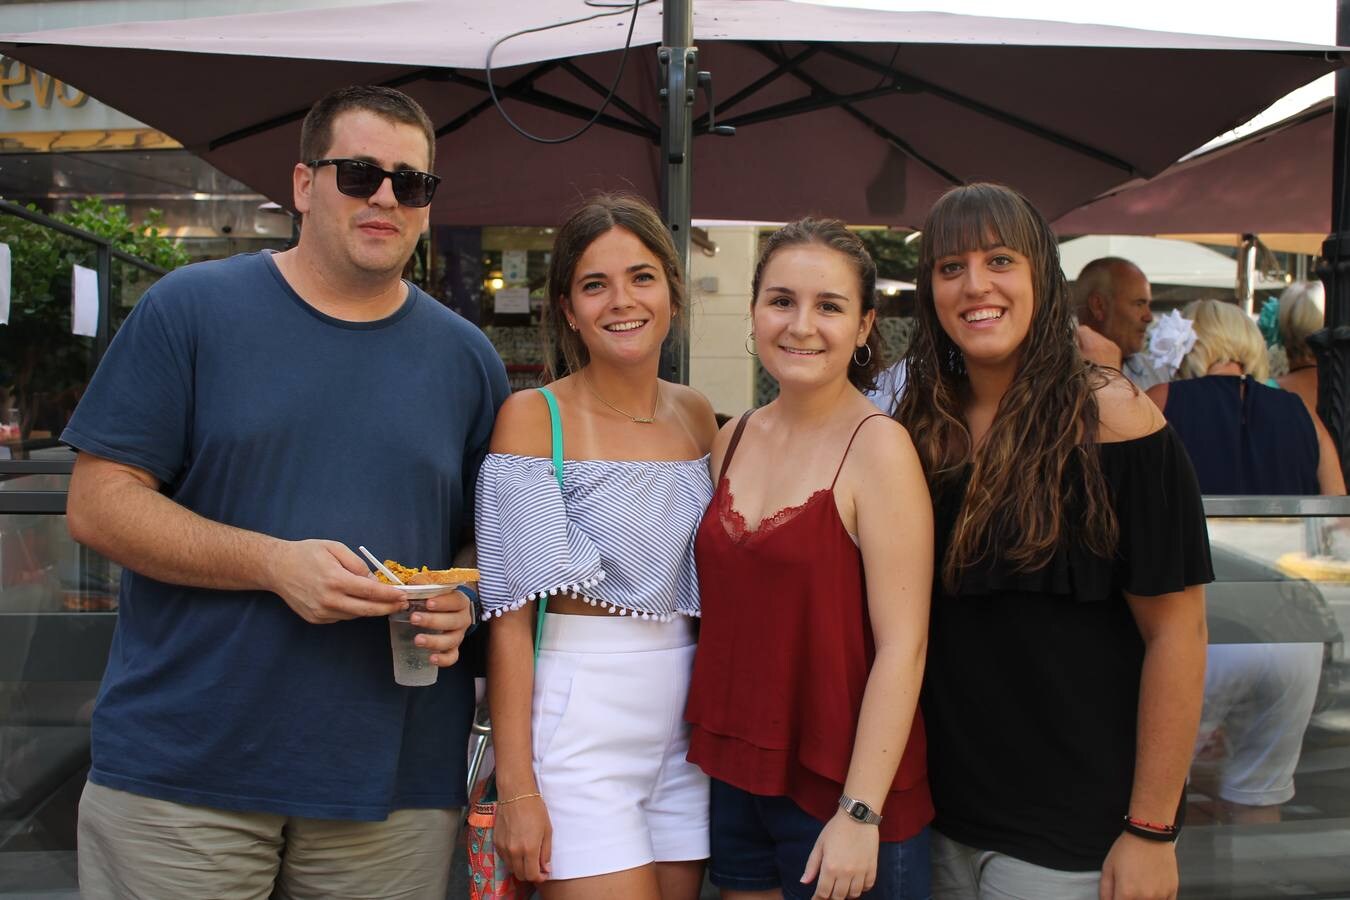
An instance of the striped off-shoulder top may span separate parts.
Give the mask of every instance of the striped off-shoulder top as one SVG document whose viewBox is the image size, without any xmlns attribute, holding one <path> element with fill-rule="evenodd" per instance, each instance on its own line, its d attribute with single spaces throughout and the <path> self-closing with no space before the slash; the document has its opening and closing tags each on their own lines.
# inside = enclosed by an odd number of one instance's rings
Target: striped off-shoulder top
<svg viewBox="0 0 1350 900">
<path fill-rule="evenodd" d="M 693 552 L 693 536 L 713 494 L 706 456 L 693 460 L 659 461 L 565 460 L 561 489 L 551 459 L 495 453 L 487 456 L 479 472 L 476 494 L 476 532 L 482 608 L 487 615 L 500 615 L 542 595 L 574 594 L 613 613 L 647 619 L 670 620 L 676 615 L 699 616 L 699 592 Z"/>
</svg>

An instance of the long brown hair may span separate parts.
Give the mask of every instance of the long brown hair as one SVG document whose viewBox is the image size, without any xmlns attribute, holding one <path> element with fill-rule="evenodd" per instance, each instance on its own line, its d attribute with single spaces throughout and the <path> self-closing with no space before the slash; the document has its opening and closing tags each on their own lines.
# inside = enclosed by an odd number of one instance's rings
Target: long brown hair
<svg viewBox="0 0 1350 900">
<path fill-rule="evenodd" d="M 1070 525 L 1078 525 L 1078 539 L 1096 555 L 1112 557 L 1119 532 L 1096 448 L 1100 413 L 1094 391 L 1105 377 L 1079 353 L 1075 340 L 1072 304 L 1060 263 L 1057 240 L 1043 217 L 1017 192 L 999 185 L 978 183 L 951 190 L 935 203 L 924 226 L 917 280 L 916 327 L 907 355 L 907 385 L 895 415 L 913 438 L 931 488 L 935 488 L 971 465 L 969 483 L 940 572 L 946 589 L 955 591 L 962 571 L 994 552 L 1022 572 L 1045 566 L 1066 537 Z M 992 244 L 1013 248 L 1031 263 L 1034 312 L 1016 372 L 981 446 L 975 448 L 963 414 L 969 384 L 961 354 L 937 319 L 931 282 L 936 260 Z"/>
<path fill-rule="evenodd" d="M 672 313 L 677 319 L 685 306 L 685 289 L 682 269 L 675 245 L 661 217 L 647 201 L 636 195 L 614 193 L 593 195 L 565 222 L 556 235 L 551 255 L 547 285 L 547 295 L 541 318 L 545 349 L 547 380 L 551 381 L 584 367 L 589 361 L 589 352 L 579 335 L 568 327 L 562 302 L 569 297 L 577 266 L 589 245 L 612 228 L 619 227 L 633 233 L 658 260 L 666 276 Z"/>
</svg>

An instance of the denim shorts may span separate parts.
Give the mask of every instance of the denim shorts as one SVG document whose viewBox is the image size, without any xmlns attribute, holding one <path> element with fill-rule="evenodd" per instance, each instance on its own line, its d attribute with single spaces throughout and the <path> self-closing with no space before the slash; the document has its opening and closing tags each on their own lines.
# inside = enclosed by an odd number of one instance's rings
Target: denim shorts
<svg viewBox="0 0 1350 900">
<path fill-rule="evenodd" d="M 810 900 L 816 885 L 799 883 L 809 856 L 824 825 L 786 797 L 754 795 L 714 778 L 711 782 L 711 853 L 709 873 L 712 884 L 728 890 L 750 891 L 781 890 L 785 900 Z M 881 842 L 876 883 L 861 896 L 867 900 L 926 900 L 930 898 L 929 828 L 902 842 Z"/>
</svg>

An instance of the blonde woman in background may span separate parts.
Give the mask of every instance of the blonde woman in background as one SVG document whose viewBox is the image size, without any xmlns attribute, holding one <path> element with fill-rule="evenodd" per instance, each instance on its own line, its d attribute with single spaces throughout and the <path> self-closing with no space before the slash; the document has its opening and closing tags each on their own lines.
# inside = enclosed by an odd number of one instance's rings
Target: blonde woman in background
<svg viewBox="0 0 1350 900">
<path fill-rule="evenodd" d="M 1306 342 L 1309 335 L 1323 327 L 1324 290 L 1320 282 L 1298 282 L 1285 289 L 1279 298 L 1278 321 L 1280 341 L 1287 352 L 1289 371 L 1276 379 L 1280 388 L 1298 394 L 1311 414 L 1317 419 L 1318 368 L 1316 359 Z"/>
<path fill-rule="evenodd" d="M 1265 386 L 1269 366 L 1265 345 L 1256 323 L 1233 303 L 1202 299 L 1186 305 L 1182 314 L 1194 323 L 1197 343 L 1182 361 L 1173 382 L 1156 385 L 1147 391 L 1181 438 L 1192 458 L 1203 494 L 1345 494 L 1345 487 L 1334 446 L 1325 428 L 1296 395 Z"/>
<path fill-rule="evenodd" d="M 1182 313 L 1194 323 L 1196 344 L 1182 361 L 1175 381 L 1148 390 L 1186 446 L 1204 494 L 1344 494 L 1344 485 L 1329 435 L 1296 395 L 1264 385 L 1268 361 L 1264 340 L 1252 319 L 1232 303 L 1206 299 L 1189 304 Z M 1253 823 L 1280 821 L 1280 807 L 1294 796 L 1294 775 L 1316 695 L 1322 660 L 1322 645 L 1317 642 L 1280 640 L 1255 643 L 1216 643 L 1208 648 L 1204 700 L 1195 773 L 1201 783 L 1213 778 L 1217 814 L 1225 821 Z M 1216 546 L 1214 560 L 1219 571 L 1230 555 Z M 1288 306 L 1282 298 L 1280 323 L 1284 332 Z"/>
</svg>

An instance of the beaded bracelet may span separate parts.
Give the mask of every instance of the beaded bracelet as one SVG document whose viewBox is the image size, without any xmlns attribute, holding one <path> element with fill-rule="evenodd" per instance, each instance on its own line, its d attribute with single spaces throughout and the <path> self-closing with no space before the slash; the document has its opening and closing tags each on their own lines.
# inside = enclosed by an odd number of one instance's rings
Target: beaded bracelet
<svg viewBox="0 0 1350 900">
<path fill-rule="evenodd" d="M 1179 834 L 1179 827 L 1175 825 L 1155 823 L 1133 817 L 1127 814 L 1123 818 L 1123 831 L 1144 839 L 1161 842 L 1175 842 Z"/>
</svg>

